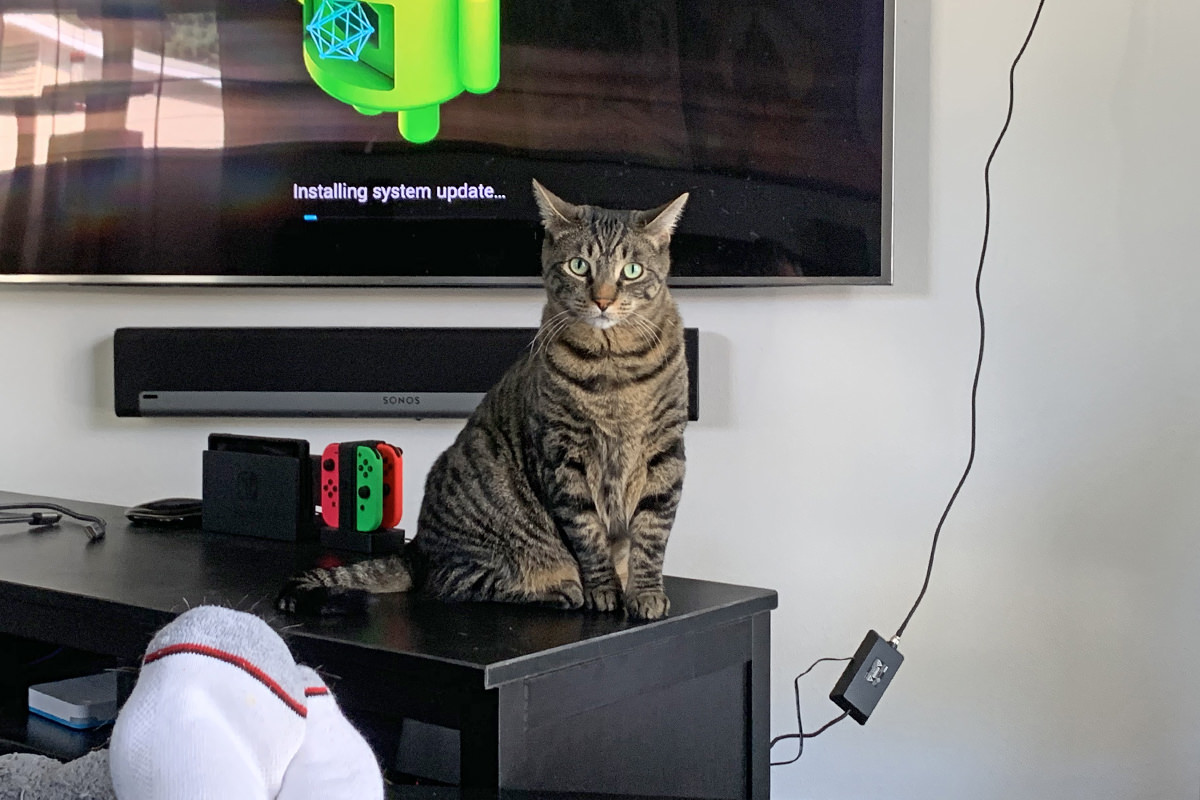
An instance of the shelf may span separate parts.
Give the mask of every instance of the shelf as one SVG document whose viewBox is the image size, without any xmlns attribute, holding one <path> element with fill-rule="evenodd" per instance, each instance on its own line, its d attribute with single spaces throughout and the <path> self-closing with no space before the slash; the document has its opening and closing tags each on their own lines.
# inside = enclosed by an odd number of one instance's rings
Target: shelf
<svg viewBox="0 0 1200 800">
<path fill-rule="evenodd" d="M 84 675 L 120 666 L 118 659 L 65 647 L 58 647 L 14 636 L 0 636 L 0 712 L 0 755 L 12 753 L 34 753 L 65 761 L 80 757 L 93 749 L 106 746 L 112 731 L 111 725 L 89 730 L 75 730 L 29 713 L 27 703 L 27 690 L 30 685 Z"/>
</svg>

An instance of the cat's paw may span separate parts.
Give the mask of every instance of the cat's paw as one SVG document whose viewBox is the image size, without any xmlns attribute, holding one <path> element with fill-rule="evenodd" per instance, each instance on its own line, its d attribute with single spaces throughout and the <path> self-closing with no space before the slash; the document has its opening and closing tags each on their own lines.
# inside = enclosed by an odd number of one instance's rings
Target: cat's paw
<svg viewBox="0 0 1200 800">
<path fill-rule="evenodd" d="M 621 606 L 621 591 L 619 587 L 614 585 L 593 587 L 585 591 L 585 604 L 588 609 L 604 612 L 610 612 L 619 610 Z"/>
<path fill-rule="evenodd" d="M 625 595 L 625 604 L 628 615 L 632 618 L 642 620 L 656 620 L 667 616 L 670 606 L 670 602 L 664 591 L 660 589 L 644 590 Z"/>
<path fill-rule="evenodd" d="M 585 601 L 582 585 L 576 580 L 566 580 L 553 589 L 549 590 L 542 599 L 542 602 L 553 607 L 566 610 L 573 610 L 581 608 Z"/>
<path fill-rule="evenodd" d="M 369 593 L 363 590 L 324 586 L 303 575 L 288 580 L 275 599 L 275 608 L 283 613 L 302 615 L 354 615 L 366 613 L 371 597 Z"/>
<path fill-rule="evenodd" d="M 297 613 L 297 609 L 303 606 L 306 598 L 314 588 L 314 584 L 303 576 L 297 576 L 289 579 L 282 588 L 275 599 L 275 606 L 278 611 L 290 614 Z"/>
</svg>

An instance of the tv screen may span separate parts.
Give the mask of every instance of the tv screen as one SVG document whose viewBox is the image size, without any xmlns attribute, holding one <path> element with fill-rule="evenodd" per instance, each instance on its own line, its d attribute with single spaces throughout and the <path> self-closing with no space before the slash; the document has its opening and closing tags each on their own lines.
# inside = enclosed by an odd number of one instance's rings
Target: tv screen
<svg viewBox="0 0 1200 800">
<path fill-rule="evenodd" d="M 535 178 L 566 200 L 618 208 L 654 208 L 687 191 L 691 197 L 672 245 L 674 284 L 712 286 L 807 283 L 889 283 L 892 0 L 102 0 L 17 2 L 0 13 L 0 280 L 8 282 L 507 285 L 530 286 L 539 283 L 539 230 L 530 182 Z"/>
</svg>

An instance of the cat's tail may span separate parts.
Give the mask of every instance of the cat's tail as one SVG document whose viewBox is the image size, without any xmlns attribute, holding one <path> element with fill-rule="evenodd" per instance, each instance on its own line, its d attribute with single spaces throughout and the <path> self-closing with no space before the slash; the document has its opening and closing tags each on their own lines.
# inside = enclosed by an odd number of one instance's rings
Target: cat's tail
<svg viewBox="0 0 1200 800">
<path fill-rule="evenodd" d="M 415 550 L 411 541 L 400 554 L 367 560 L 344 566 L 313 569 L 289 579 L 277 596 L 275 604 L 278 610 L 287 613 L 305 615 L 352 615 L 365 613 L 373 595 L 409 591 L 416 585 Z"/>
</svg>

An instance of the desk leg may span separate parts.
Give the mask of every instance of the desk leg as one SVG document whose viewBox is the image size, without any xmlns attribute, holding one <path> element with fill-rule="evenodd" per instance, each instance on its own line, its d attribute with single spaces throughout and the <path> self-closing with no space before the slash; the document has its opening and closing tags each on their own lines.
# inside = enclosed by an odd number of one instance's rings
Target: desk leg
<svg viewBox="0 0 1200 800">
<path fill-rule="evenodd" d="M 751 659 L 747 667 L 749 682 L 748 692 L 749 716 L 747 731 L 749 739 L 747 749 L 749 757 L 748 782 L 748 796 L 754 800 L 768 800 L 770 792 L 770 613 L 762 612 L 751 617 Z"/>
<path fill-rule="evenodd" d="M 461 710 L 460 726 L 460 785 L 464 789 L 492 792 L 499 788 L 499 731 L 498 690 L 491 690 L 478 700 L 472 702 Z"/>
</svg>

